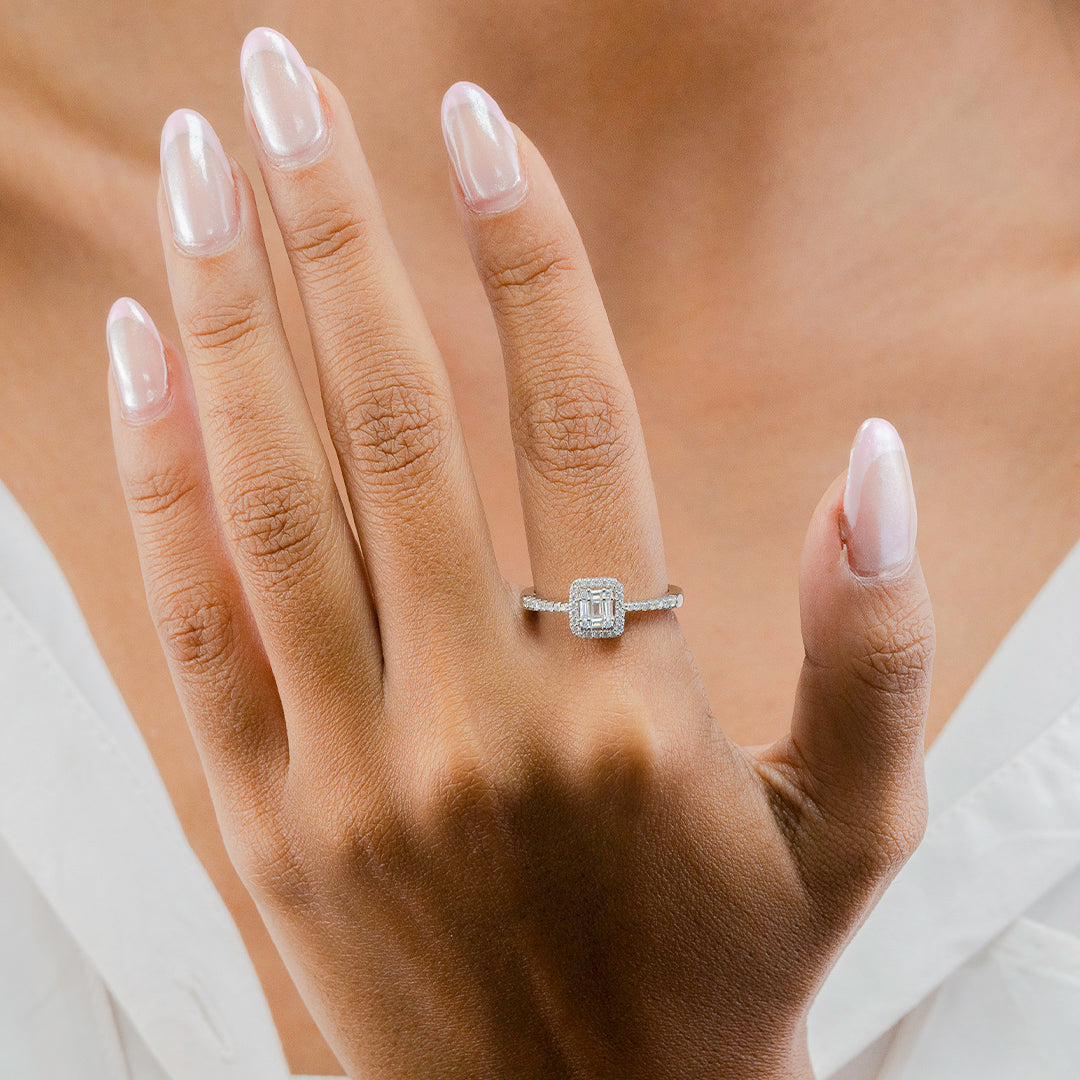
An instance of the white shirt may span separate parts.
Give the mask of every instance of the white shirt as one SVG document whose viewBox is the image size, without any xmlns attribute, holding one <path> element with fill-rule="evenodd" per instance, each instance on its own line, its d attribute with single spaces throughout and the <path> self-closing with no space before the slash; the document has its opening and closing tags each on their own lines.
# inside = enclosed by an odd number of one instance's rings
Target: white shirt
<svg viewBox="0 0 1080 1080">
<path fill-rule="evenodd" d="M 29 520 L 0 483 L 0 1078 L 16 1080 L 287 1080 L 290 1076 L 261 986 L 228 910 L 189 845 L 152 759 L 102 660 L 61 570 Z M 1002 643 L 928 753 L 930 821 L 926 837 L 831 972 L 810 1014 L 811 1057 L 819 1080 L 1077 1080 L 1080 1076 L 1080 546 L 1076 545 Z"/>
</svg>

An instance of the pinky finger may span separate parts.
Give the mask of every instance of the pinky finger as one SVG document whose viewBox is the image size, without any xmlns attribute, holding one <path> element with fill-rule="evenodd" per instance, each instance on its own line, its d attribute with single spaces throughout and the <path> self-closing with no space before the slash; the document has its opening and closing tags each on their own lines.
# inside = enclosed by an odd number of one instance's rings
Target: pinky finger
<svg viewBox="0 0 1080 1080">
<path fill-rule="evenodd" d="M 109 312 L 106 333 L 110 356 L 109 396 L 113 438 L 119 473 L 133 527 L 150 611 L 207 778 L 220 822 L 238 828 L 282 790 L 289 755 L 284 716 L 270 666 L 222 537 L 212 499 L 195 401 L 186 367 L 173 348 L 165 345 L 145 309 L 126 296 L 116 301 Z"/>
</svg>

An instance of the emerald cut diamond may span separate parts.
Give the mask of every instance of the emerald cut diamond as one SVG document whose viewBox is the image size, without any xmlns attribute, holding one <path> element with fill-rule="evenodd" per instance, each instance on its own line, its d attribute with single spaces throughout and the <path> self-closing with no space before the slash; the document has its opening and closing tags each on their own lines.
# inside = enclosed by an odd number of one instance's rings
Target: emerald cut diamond
<svg viewBox="0 0 1080 1080">
<path fill-rule="evenodd" d="M 584 629 L 611 629 L 614 625 L 614 609 L 613 590 L 609 588 L 590 588 L 585 591 L 584 597 L 578 601 L 579 605 L 579 624 Z"/>
<path fill-rule="evenodd" d="M 624 627 L 625 613 L 623 585 L 617 578 L 579 578 L 570 585 L 569 612 L 572 633 L 580 637 L 612 637 L 621 635 Z"/>
</svg>

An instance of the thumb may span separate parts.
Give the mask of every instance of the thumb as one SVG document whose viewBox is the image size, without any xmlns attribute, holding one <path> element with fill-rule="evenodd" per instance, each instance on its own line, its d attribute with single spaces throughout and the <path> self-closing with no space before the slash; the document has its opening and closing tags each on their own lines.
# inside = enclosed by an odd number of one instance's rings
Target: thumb
<svg viewBox="0 0 1080 1080">
<path fill-rule="evenodd" d="M 935 642 L 933 613 L 915 546 L 917 513 L 906 452 L 897 430 L 885 420 L 873 417 L 862 424 L 853 442 L 848 472 L 834 481 L 814 511 L 803 550 L 800 571 L 800 609 L 805 656 L 796 697 L 791 738 L 813 800 L 891 853 L 890 861 L 902 861 L 919 841 L 925 819 L 924 734 Z"/>
</svg>

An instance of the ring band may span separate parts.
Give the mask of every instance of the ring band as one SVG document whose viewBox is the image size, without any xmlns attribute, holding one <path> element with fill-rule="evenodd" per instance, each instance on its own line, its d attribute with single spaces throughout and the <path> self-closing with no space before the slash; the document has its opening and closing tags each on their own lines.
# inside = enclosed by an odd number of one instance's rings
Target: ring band
<svg viewBox="0 0 1080 1080">
<path fill-rule="evenodd" d="M 525 609 L 535 611 L 568 612 L 571 630 L 576 636 L 592 638 L 620 636 L 623 632 L 626 612 L 679 608 L 683 602 L 683 593 L 679 587 L 669 584 L 666 595 L 654 599 L 626 602 L 622 583 L 615 577 L 578 578 L 571 583 L 568 602 L 547 600 L 537 597 L 533 587 L 522 592 L 522 602 Z"/>
</svg>

